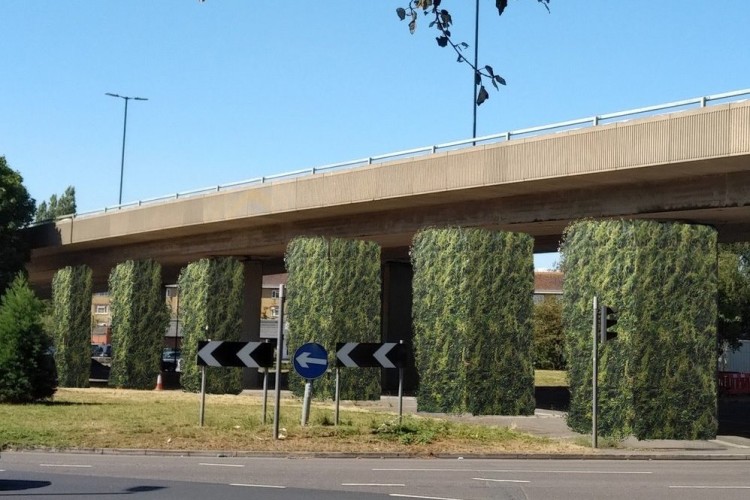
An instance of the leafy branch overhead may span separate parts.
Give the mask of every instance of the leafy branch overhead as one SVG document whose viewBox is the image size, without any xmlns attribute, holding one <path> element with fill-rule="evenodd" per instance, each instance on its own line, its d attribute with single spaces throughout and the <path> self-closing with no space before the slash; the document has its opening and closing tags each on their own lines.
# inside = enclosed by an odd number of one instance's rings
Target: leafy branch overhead
<svg viewBox="0 0 750 500">
<path fill-rule="evenodd" d="M 465 42 L 454 42 L 450 29 L 453 24 L 453 20 L 449 11 L 441 7 L 443 0 L 410 0 L 407 6 L 397 8 L 396 12 L 400 20 L 409 20 L 408 27 L 412 35 L 416 30 L 418 15 L 420 11 L 426 16 L 432 15 L 432 19 L 429 24 L 430 28 L 438 29 L 437 44 L 441 47 L 451 46 L 457 55 L 457 62 L 466 64 L 471 67 L 475 75 L 475 84 L 479 87 L 476 104 L 480 105 L 490 97 L 484 85 L 485 78 L 498 90 L 498 84 L 506 85 L 505 78 L 495 73 L 491 65 L 480 66 L 474 64 L 464 56 L 463 51 L 470 46 Z M 502 15 L 508 4 L 508 0 L 495 0 L 498 15 Z M 550 0 L 536 0 L 541 4 L 549 11 Z"/>
</svg>

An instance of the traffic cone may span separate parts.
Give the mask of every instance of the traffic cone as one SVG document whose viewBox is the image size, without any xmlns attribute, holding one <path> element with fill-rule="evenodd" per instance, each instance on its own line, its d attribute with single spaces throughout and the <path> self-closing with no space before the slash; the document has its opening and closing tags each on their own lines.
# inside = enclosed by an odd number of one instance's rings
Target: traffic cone
<svg viewBox="0 0 750 500">
<path fill-rule="evenodd" d="M 163 390 L 162 376 L 160 373 L 157 378 L 156 386 L 154 390 L 161 391 L 159 390 Z"/>
</svg>

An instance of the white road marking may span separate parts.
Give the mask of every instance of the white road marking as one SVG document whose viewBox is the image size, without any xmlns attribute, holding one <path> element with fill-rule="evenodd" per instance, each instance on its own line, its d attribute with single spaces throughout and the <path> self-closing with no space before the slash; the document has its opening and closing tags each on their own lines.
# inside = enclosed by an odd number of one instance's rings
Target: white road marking
<svg viewBox="0 0 750 500">
<path fill-rule="evenodd" d="M 362 486 L 383 487 L 403 487 L 406 485 L 402 483 L 342 483 L 341 486 Z"/>
<path fill-rule="evenodd" d="M 199 465 L 204 466 L 228 467 L 237 467 L 241 468 L 246 466 L 242 464 L 228 464 L 208 463 L 199 463 Z"/>
<path fill-rule="evenodd" d="M 86 465 L 66 464 L 40 464 L 40 467 L 61 467 L 82 468 L 91 468 L 94 466 L 90 465 Z"/>
<path fill-rule="evenodd" d="M 463 499 L 449 498 L 443 497 L 421 496 L 415 495 L 397 494 L 393 493 L 388 496 L 394 497 L 409 498 L 413 498 L 431 500 L 461 500 Z"/>
<path fill-rule="evenodd" d="M 261 488 L 266 488 L 285 489 L 286 487 L 287 486 L 271 485 L 252 484 L 234 483 L 230 483 L 230 486 L 254 487 Z"/>
<path fill-rule="evenodd" d="M 567 474 L 651 474 L 654 472 L 648 471 L 591 471 L 583 470 L 579 471 L 573 470 L 544 470 L 522 469 L 470 469 L 448 468 L 437 468 L 433 469 L 423 468 L 374 468 L 373 471 L 429 472 L 483 472 L 506 473 L 544 473 Z"/>
<path fill-rule="evenodd" d="M 750 486 L 720 486 L 698 485 L 692 485 L 694 486 L 686 485 L 670 485 L 669 488 L 682 489 L 750 489 Z"/>
<path fill-rule="evenodd" d="M 750 448 L 750 446 L 737 444 L 717 439 L 715 439 L 710 441 L 723 445 L 736 448 L 740 448 L 745 449 Z"/>
<path fill-rule="evenodd" d="M 500 479 L 478 478 L 472 478 L 473 480 L 486 481 L 498 482 L 517 483 L 530 483 L 530 481 L 526 480 L 520 480 L 504 479 Z"/>
</svg>

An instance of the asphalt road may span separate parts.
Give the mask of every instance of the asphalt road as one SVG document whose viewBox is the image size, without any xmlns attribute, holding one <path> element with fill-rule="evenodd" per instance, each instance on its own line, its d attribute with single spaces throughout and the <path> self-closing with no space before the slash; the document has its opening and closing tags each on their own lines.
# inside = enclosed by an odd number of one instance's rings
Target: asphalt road
<svg viewBox="0 0 750 500">
<path fill-rule="evenodd" d="M 414 498 L 438 500 L 531 499 L 692 499 L 721 498 L 725 500 L 750 498 L 750 466 L 747 460 L 721 461 L 563 460 L 465 459 L 313 459 L 143 456 L 127 455 L 99 455 L 23 452 L 4 452 L 0 464 L 0 497 L 121 498 L 125 495 L 137 498 L 224 499 L 240 498 L 265 499 L 355 499 Z"/>
</svg>

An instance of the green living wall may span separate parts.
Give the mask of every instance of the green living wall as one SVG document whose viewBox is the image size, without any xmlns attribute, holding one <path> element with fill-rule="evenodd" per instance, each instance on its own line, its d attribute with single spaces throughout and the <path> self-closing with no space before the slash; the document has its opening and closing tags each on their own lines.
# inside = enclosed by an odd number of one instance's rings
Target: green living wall
<svg viewBox="0 0 750 500">
<path fill-rule="evenodd" d="M 200 367 L 196 365 L 198 342 L 204 340 L 241 341 L 242 318 L 241 320 L 244 281 L 243 264 L 234 258 L 217 258 L 215 259 L 204 259 L 190 264 L 182 270 L 179 279 L 179 313 L 180 329 L 183 334 L 182 355 L 184 362 L 181 375 L 181 384 L 184 389 L 196 392 L 200 390 L 201 380 Z M 227 393 L 238 394 L 242 389 L 242 369 L 235 367 L 222 368 L 206 367 L 206 392 L 221 394 Z"/>
<path fill-rule="evenodd" d="M 413 317 L 415 357 L 419 375 L 418 404 L 420 411 L 483 414 L 529 415 L 535 409 L 532 341 L 533 281 L 533 239 L 526 234 L 459 228 L 421 230 L 414 238 L 411 254 L 414 271 L 413 284 Z"/>
<path fill-rule="evenodd" d="M 288 295 L 285 314 L 289 333 L 288 346 L 291 355 L 300 346 L 308 342 L 318 342 L 328 350 L 331 367 L 335 362 L 336 342 L 380 342 L 380 295 L 381 291 L 380 270 L 380 248 L 376 243 L 354 240 L 311 238 L 296 238 L 289 243 L 285 258 L 288 275 Z M 340 368 L 340 399 L 372 400 L 380 398 L 380 368 Z M 327 374 L 315 381 L 314 396 L 322 399 L 333 398 L 335 391 L 335 378 Z M 291 389 L 300 395 L 305 381 L 295 374 L 290 372 L 289 383 Z"/>
<path fill-rule="evenodd" d="M 112 361 L 109 386 L 138 389 L 153 389 L 161 372 L 161 357 L 166 329 L 169 323 L 169 313 L 166 303 L 161 282 L 161 269 L 160 264 L 150 261 L 127 261 L 116 266 L 109 275 L 110 304 L 112 319 Z"/>
<path fill-rule="evenodd" d="M 51 324 L 55 348 L 55 360 L 57 368 L 59 387 L 88 387 L 91 368 L 91 316 L 92 276 L 91 269 L 86 266 L 60 268 L 54 275 L 52 283 L 52 297 L 53 307 Z"/>
<path fill-rule="evenodd" d="M 601 434 L 618 437 L 633 435 L 640 439 L 704 439 L 714 437 L 717 429 L 716 402 L 717 243 L 715 230 L 705 226 L 645 221 L 578 221 L 567 228 L 561 250 L 564 273 L 564 320 L 571 398 L 568 424 L 574 430 L 585 433 L 591 430 L 593 295 L 618 312 L 617 338 L 600 346 L 599 371 L 599 407 L 598 426 Z"/>
</svg>

